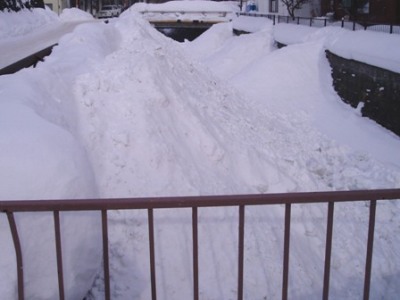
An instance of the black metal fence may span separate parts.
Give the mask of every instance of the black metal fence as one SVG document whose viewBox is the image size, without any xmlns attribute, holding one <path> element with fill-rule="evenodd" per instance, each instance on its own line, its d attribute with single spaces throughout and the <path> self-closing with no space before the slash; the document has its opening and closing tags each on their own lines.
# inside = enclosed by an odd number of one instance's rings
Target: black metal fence
<svg viewBox="0 0 400 300">
<path fill-rule="evenodd" d="M 334 26 L 344 28 L 355 31 L 356 30 L 364 30 L 382 32 L 393 34 L 400 34 L 400 24 L 385 24 L 368 21 L 350 21 L 342 19 L 338 21 L 336 20 L 331 20 L 325 17 L 315 18 L 297 17 L 293 18 L 289 16 L 285 16 L 270 14 L 253 13 L 249 13 L 241 12 L 240 15 L 255 17 L 262 17 L 267 18 L 273 21 L 273 25 L 280 23 L 303 25 L 320 28 L 330 26 Z"/>
<path fill-rule="evenodd" d="M 219 207 L 234 206 L 238 207 L 239 213 L 238 240 L 238 274 L 237 299 L 243 299 L 245 215 L 245 207 L 251 205 L 270 205 L 285 204 L 283 277 L 282 282 L 282 299 L 288 299 L 289 257 L 291 210 L 291 204 L 304 204 L 327 203 L 327 225 L 322 300 L 329 298 L 329 289 L 333 226 L 334 204 L 340 202 L 369 201 L 369 221 L 364 284 L 364 300 L 369 299 L 376 207 L 377 200 L 400 199 L 400 189 L 382 190 L 298 193 L 275 194 L 218 196 L 178 197 L 150 198 L 130 198 L 108 199 L 14 201 L 0 201 L 0 213 L 5 213 L 8 219 L 16 253 L 18 284 L 18 296 L 20 300 L 24 299 L 24 289 L 23 256 L 14 214 L 20 212 L 53 212 L 54 218 L 55 237 L 59 290 L 60 299 L 64 299 L 64 282 L 60 222 L 60 212 L 71 211 L 101 211 L 102 225 L 105 299 L 111 299 L 110 282 L 108 236 L 108 223 L 107 214 L 108 210 L 146 209 L 148 213 L 150 271 L 152 299 L 157 299 L 154 241 L 154 224 L 153 213 L 154 209 L 173 208 L 192 208 L 192 236 L 193 258 L 193 299 L 199 300 L 198 238 L 198 207 Z"/>
</svg>

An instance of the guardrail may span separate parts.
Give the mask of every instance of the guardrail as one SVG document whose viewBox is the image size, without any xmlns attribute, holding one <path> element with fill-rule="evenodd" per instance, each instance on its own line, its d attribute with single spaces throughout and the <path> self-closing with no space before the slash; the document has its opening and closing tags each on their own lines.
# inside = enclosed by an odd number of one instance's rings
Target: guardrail
<svg viewBox="0 0 400 300">
<path fill-rule="evenodd" d="M 333 226 L 334 204 L 338 202 L 363 201 L 369 201 L 369 219 L 364 284 L 364 299 L 369 300 L 376 207 L 377 201 L 395 199 L 400 199 L 400 189 L 388 189 L 386 190 L 374 190 L 352 191 L 300 193 L 221 196 L 174 197 L 152 198 L 85 199 L 81 200 L 45 200 L 23 201 L 0 201 L 0 213 L 5 213 L 8 219 L 16 253 L 18 284 L 18 296 L 20 300 L 24 299 L 22 251 L 14 214 L 20 212 L 53 212 L 54 221 L 59 291 L 60 299 L 64 299 L 63 267 L 60 222 L 60 212 L 71 211 L 101 211 L 102 223 L 105 299 L 110 299 L 110 289 L 107 210 L 146 209 L 148 214 L 150 270 L 152 299 L 157 299 L 154 241 L 154 229 L 153 210 L 167 208 L 192 208 L 192 235 L 193 257 L 193 299 L 199 300 L 198 238 L 198 207 L 208 207 L 237 206 L 239 210 L 238 243 L 238 287 L 237 300 L 243 299 L 245 207 L 251 205 L 270 205 L 285 204 L 284 244 L 282 290 L 282 299 L 286 300 L 288 296 L 289 261 L 291 209 L 291 204 L 304 204 L 327 203 L 327 225 L 322 300 L 329 298 L 329 287 Z"/>
<path fill-rule="evenodd" d="M 393 34 L 400 34 L 400 24 L 385 24 L 368 21 L 355 20 L 351 21 L 343 20 L 330 20 L 327 18 L 317 18 L 297 17 L 293 18 L 289 16 L 284 16 L 272 14 L 265 14 L 253 12 L 240 12 L 239 15 L 255 17 L 262 17 L 267 18 L 273 21 L 273 25 L 280 23 L 303 25 L 320 28 L 330 26 L 335 26 L 355 31 L 356 30 L 366 30 L 382 32 Z"/>
</svg>

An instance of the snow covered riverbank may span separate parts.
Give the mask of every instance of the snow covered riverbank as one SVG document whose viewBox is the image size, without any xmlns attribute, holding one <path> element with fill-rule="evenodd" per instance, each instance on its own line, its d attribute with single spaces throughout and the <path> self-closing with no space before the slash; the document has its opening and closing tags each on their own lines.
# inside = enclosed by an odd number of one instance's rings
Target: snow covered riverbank
<svg viewBox="0 0 400 300">
<path fill-rule="evenodd" d="M 329 66 L 324 55 L 324 41 L 319 39 L 278 50 L 273 45 L 274 27 L 270 25 L 253 34 L 234 37 L 231 23 L 216 25 L 196 41 L 179 44 L 161 35 L 132 10 L 107 24 L 83 24 L 62 39 L 49 57 L 37 67 L 0 78 L 0 110 L 5 115 L 0 118 L 0 157 L 1 199 L 119 197 L 259 193 L 386 188 L 400 187 L 400 139 L 341 102 L 333 90 Z M 245 294 L 248 299 L 280 298 L 283 225 L 283 207 L 257 207 L 246 210 L 246 245 Z M 236 295 L 237 227 L 237 210 L 228 208 L 200 210 L 200 290 L 202 299 L 231 299 Z M 112 290 L 113 299 L 150 299 L 148 267 L 147 228 L 146 212 L 118 211 L 109 213 Z M 289 298 L 318 300 L 321 294 L 324 247 L 326 206 L 299 205 L 293 208 L 291 270 Z M 158 292 L 160 299 L 187 299 L 191 297 L 190 211 L 163 210 L 155 212 Z M 337 205 L 335 218 L 331 298 L 358 299 L 362 293 L 364 257 L 355 258 L 355 253 L 364 252 L 368 209 L 363 203 Z M 394 299 L 399 292 L 400 244 L 398 202 L 380 204 L 378 209 L 371 298 Z M 0 268 L 6 268 L 8 278 L 16 278 L 12 255 L 0 257 Z M 100 273 L 89 295 L 101 299 L 103 286 Z M 74 234 L 78 239 L 83 236 L 78 229 Z M 91 247 L 86 247 L 82 253 L 92 253 Z M 5 218 L 1 218 L 2 228 L 6 228 Z M 45 291 L 50 286 L 39 282 Z"/>
</svg>

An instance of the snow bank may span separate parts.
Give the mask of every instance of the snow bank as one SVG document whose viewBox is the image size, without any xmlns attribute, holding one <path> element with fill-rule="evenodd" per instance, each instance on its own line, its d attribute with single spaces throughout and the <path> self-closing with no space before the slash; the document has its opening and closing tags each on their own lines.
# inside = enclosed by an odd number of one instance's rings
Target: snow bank
<svg viewBox="0 0 400 300">
<path fill-rule="evenodd" d="M 327 49 L 333 53 L 344 58 L 352 59 L 385 69 L 395 72 L 400 73 L 400 51 L 395 51 L 392 49 L 400 49 L 400 35 L 396 34 L 391 34 L 367 31 L 346 31 L 346 33 L 341 35 L 340 38 L 329 41 L 326 45 Z"/>
<path fill-rule="evenodd" d="M 234 29 L 247 32 L 252 33 L 265 29 L 267 27 L 271 27 L 271 26 L 273 22 L 269 19 L 261 17 L 260 18 L 254 17 L 244 16 L 240 16 L 238 17 L 233 19 L 233 27 Z"/>
<path fill-rule="evenodd" d="M 400 52 L 392 49 L 399 49 L 400 45 L 400 35 L 361 30 L 355 31 L 351 31 L 336 27 L 326 27 L 321 29 L 299 25 L 287 24 L 277 24 L 274 28 L 274 37 L 276 41 L 288 45 L 292 44 L 318 40 L 324 41 L 324 46 L 333 53 L 344 58 L 352 59 L 395 72 L 400 73 Z"/>
<path fill-rule="evenodd" d="M 0 40 L 3 40 L 15 37 L 20 37 L 51 23 L 58 22 L 58 15 L 49 9 L 36 8 L 31 10 L 24 9 L 18 12 L 6 12 L 0 11 Z"/>
<path fill-rule="evenodd" d="M 34 69 L 25 69 L 13 75 L 0 77 L 0 86 L 2 96 L 0 102 L 0 163 L 1 167 L 0 172 L 0 196 L 2 200 L 97 198 L 98 192 L 95 176 L 86 151 L 83 146 L 76 131 L 78 120 L 74 111 L 71 87 L 77 75 L 95 66 L 96 62 L 111 52 L 118 43 L 118 34 L 105 24 L 86 24 L 76 29 L 74 33 L 65 36 L 54 49 L 52 55 Z M 101 227 L 99 214 L 90 213 L 63 213 L 61 217 L 63 248 L 65 289 L 67 299 L 82 299 L 89 289 L 101 265 Z M 58 291 L 54 236 L 52 216 L 47 214 L 17 214 L 17 223 L 22 243 L 25 280 L 25 296 L 30 299 L 57 299 Z M 0 257 L 0 277 L 2 296 L 6 299 L 16 299 L 16 271 L 14 250 L 10 247 L 5 249 Z M 0 245 L 12 245 L 12 240 L 7 230 L 1 230 L 0 235 Z M 1 228 L 7 228 L 6 218 L 2 215 L 0 219 Z"/>
<path fill-rule="evenodd" d="M 305 38 L 309 35 L 314 33 L 320 29 L 308 26 L 287 24 L 283 23 L 279 23 L 274 26 L 273 35 L 275 40 L 283 44 L 288 45 L 304 42 Z"/>
</svg>

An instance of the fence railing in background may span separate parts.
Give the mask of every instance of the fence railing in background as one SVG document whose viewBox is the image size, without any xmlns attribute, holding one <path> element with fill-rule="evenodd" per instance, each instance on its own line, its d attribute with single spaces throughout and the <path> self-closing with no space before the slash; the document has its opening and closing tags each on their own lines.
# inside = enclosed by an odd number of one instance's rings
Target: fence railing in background
<svg viewBox="0 0 400 300">
<path fill-rule="evenodd" d="M 243 299 L 244 260 L 245 208 L 250 205 L 285 205 L 284 234 L 282 293 L 282 299 L 287 299 L 288 295 L 289 257 L 291 209 L 292 204 L 304 204 L 327 203 L 327 224 L 322 299 L 328 299 L 332 243 L 334 204 L 340 202 L 369 201 L 369 219 L 364 284 L 364 299 L 369 300 L 376 206 L 378 200 L 400 199 L 400 189 L 382 190 L 296 193 L 250 195 L 216 196 L 141 198 L 133 198 L 78 200 L 46 200 L 24 201 L 0 201 L 0 212 L 7 215 L 14 244 L 16 255 L 18 283 L 18 296 L 20 300 L 24 299 L 24 289 L 23 256 L 14 214 L 20 212 L 53 212 L 54 220 L 59 291 L 60 299 L 64 299 L 64 282 L 59 212 L 74 211 L 101 211 L 103 244 L 105 299 L 111 299 L 108 240 L 108 223 L 107 214 L 108 210 L 146 209 L 148 213 L 149 246 L 151 287 L 152 299 L 157 299 L 155 258 L 154 243 L 155 243 L 153 210 L 167 208 L 192 208 L 193 284 L 193 299 L 199 300 L 198 238 L 198 208 L 205 207 L 218 207 L 237 206 L 239 210 L 238 243 L 238 287 L 237 300 Z"/>
<path fill-rule="evenodd" d="M 246 12 L 240 12 L 239 15 L 255 17 L 262 17 L 267 18 L 273 21 L 273 25 L 280 23 L 303 25 L 320 28 L 330 26 L 334 26 L 344 28 L 355 31 L 358 30 L 363 30 L 383 32 L 393 34 L 400 34 L 400 24 L 385 24 L 367 21 L 348 21 L 343 19 L 338 21 L 339 20 L 329 20 L 328 18 L 320 17 L 315 18 L 297 17 L 293 18 L 289 16 L 284 16 L 272 14 L 265 14 L 253 12 L 252 13 Z"/>
</svg>

